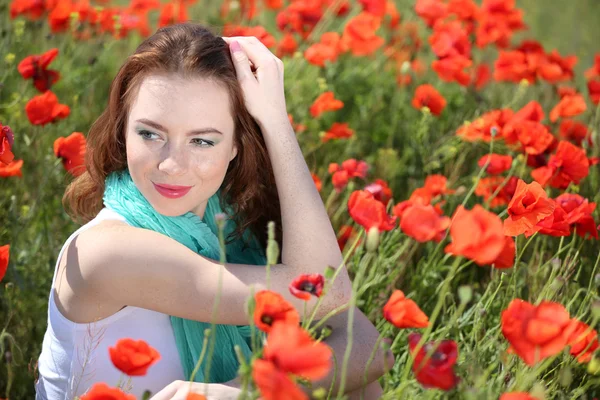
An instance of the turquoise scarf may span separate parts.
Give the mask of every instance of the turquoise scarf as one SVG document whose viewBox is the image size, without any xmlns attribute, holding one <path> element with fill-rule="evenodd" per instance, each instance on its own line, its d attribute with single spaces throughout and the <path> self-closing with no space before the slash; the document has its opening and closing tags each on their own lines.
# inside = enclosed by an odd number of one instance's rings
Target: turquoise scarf
<svg viewBox="0 0 600 400">
<path fill-rule="evenodd" d="M 220 248 L 218 238 L 218 230 L 214 216 L 223 212 L 219 204 L 219 191 L 209 199 L 203 218 L 191 212 L 175 217 L 159 215 L 137 188 L 132 180 L 128 170 L 111 173 L 106 179 L 103 199 L 105 206 L 123 216 L 130 225 L 155 231 L 166 235 L 205 257 L 218 261 L 220 257 Z M 219 383 L 228 381 L 236 377 L 239 365 L 234 349 L 235 345 L 239 345 L 246 359 L 252 354 L 250 326 L 216 325 L 216 340 L 209 375 L 205 381 L 205 370 L 207 357 L 205 357 L 195 377 L 196 382 L 210 382 Z M 171 321 L 180 358 L 186 378 L 189 379 L 201 353 L 205 329 L 210 328 L 211 323 L 194 321 L 171 316 Z M 226 246 L 227 263 L 235 263 L 257 265 L 267 265 L 264 253 L 255 237 L 247 230 L 244 237 L 249 241 L 250 247 L 244 245 L 243 241 L 238 240 Z M 225 239 L 235 228 L 235 222 L 228 219 L 224 228 Z"/>
</svg>

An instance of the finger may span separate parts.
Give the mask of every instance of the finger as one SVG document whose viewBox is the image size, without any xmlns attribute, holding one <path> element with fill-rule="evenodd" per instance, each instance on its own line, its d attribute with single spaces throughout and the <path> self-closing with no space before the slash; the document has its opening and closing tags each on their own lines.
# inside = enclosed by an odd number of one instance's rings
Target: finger
<svg viewBox="0 0 600 400">
<path fill-rule="evenodd" d="M 243 49 L 238 42 L 234 40 L 231 43 L 229 47 L 232 57 L 236 71 L 237 76 L 240 81 L 243 81 L 250 78 L 255 79 L 251 69 L 248 57 Z"/>
<path fill-rule="evenodd" d="M 178 390 L 180 385 L 179 381 L 175 381 L 170 384 L 154 395 L 151 399 L 152 400 L 171 400 Z"/>
<path fill-rule="evenodd" d="M 258 80 L 260 81 L 265 75 L 269 74 L 269 70 L 276 69 L 279 75 L 283 76 L 283 63 L 261 42 L 255 37 L 235 37 L 235 40 L 241 45 L 249 60 L 253 63 L 256 68 Z"/>
</svg>

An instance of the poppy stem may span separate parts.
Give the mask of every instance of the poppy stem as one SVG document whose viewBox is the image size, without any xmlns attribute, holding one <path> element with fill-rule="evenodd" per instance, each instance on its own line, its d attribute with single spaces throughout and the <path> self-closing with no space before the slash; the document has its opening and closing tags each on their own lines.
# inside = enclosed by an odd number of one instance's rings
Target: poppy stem
<svg viewBox="0 0 600 400">
<path fill-rule="evenodd" d="M 347 376 L 347 371 L 349 359 L 351 354 L 353 339 L 354 310 L 357 301 L 358 289 L 365 271 L 374 257 L 373 253 L 368 252 L 361 261 L 353 283 L 352 294 L 349 305 L 348 316 L 347 345 L 343 360 L 341 373 L 340 384 L 337 396 L 341 397 L 344 392 Z"/>
</svg>

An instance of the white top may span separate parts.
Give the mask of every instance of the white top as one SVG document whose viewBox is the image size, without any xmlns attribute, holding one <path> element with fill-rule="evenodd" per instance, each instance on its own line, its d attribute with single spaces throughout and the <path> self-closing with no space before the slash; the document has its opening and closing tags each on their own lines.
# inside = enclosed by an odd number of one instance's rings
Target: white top
<svg viewBox="0 0 600 400">
<path fill-rule="evenodd" d="M 173 381 L 185 379 L 175 342 L 169 316 L 161 313 L 137 307 L 127 306 L 111 316 L 92 323 L 76 323 L 69 320 L 59 312 L 54 299 L 54 288 L 57 268 L 63 253 L 71 241 L 80 233 L 104 220 L 120 220 L 126 222 L 123 217 L 110 209 L 103 208 L 95 218 L 75 231 L 67 240 L 60 251 L 55 269 L 48 305 L 48 323 L 43 342 L 41 354 L 38 361 L 39 379 L 36 383 L 36 400 L 70 400 L 85 393 L 95 383 L 102 382 L 115 387 L 123 375 L 111 362 L 108 348 L 113 347 L 120 338 L 143 339 L 160 353 L 161 359 L 149 367 L 147 375 L 139 377 L 132 377 L 129 384 L 125 384 L 124 388 L 139 399 L 147 389 L 155 394 Z M 128 377 L 124 376 L 122 382 L 128 382 Z"/>
</svg>

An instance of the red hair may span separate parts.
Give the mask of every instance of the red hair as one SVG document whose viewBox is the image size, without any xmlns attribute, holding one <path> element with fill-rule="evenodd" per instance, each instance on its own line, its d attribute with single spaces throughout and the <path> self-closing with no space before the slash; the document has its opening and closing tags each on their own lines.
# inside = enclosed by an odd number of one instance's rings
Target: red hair
<svg viewBox="0 0 600 400">
<path fill-rule="evenodd" d="M 193 23 L 184 23 L 161 28 L 143 42 L 121 67 L 111 85 L 107 107 L 92 125 L 88 133 L 85 161 L 86 171 L 69 184 L 63 197 L 63 205 L 73 220 L 82 224 L 94 218 L 103 207 L 103 196 L 106 178 L 109 173 L 127 168 L 125 140 L 125 131 L 129 111 L 140 84 L 145 77 L 154 73 L 173 73 L 184 77 L 210 79 L 222 85 L 229 93 L 231 112 L 235 123 L 234 142 L 238 150 L 237 155 L 230 163 L 221 188 L 221 206 L 224 211 L 227 205 L 231 205 L 233 213 L 230 217 L 236 222 L 237 228 L 228 239 L 242 238 L 244 232 L 249 228 L 265 249 L 267 236 L 267 223 L 275 220 L 277 241 L 281 244 L 281 213 L 276 184 L 268 152 L 259 126 L 244 106 L 244 98 L 236 74 L 227 43 L 204 27 Z"/>
</svg>

